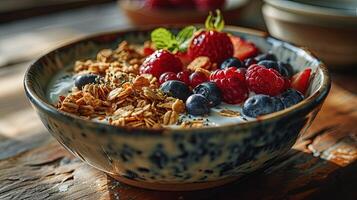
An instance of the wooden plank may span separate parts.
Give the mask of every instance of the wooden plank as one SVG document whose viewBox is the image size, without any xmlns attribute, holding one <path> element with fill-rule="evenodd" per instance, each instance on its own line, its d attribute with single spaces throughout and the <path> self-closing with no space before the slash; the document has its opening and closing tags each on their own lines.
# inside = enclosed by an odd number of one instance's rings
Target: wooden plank
<svg viewBox="0 0 357 200">
<path fill-rule="evenodd" d="M 23 20 L 15 23 L 4 24 L 0 25 L 0 67 L 29 60 L 42 54 L 53 48 L 66 42 L 83 36 L 95 33 L 108 31 L 129 26 L 127 19 L 123 15 L 117 7 L 115 3 L 104 4 L 106 5 L 98 5 L 72 11 L 69 11 L 41 17 L 32 18 L 27 20 Z"/>
<path fill-rule="evenodd" d="M 31 63 L 27 62 L 21 64 L 5 67 L 7 68 L 1 68 L 0 73 L 0 84 L 1 88 L 0 99 L 0 118 L 10 113 L 15 110 L 20 110 L 29 106 L 29 104 L 26 99 L 23 87 L 23 79 L 26 69 Z"/>
<path fill-rule="evenodd" d="M 78 3 L 86 4 L 90 4 L 91 2 L 90 1 L 97 3 L 102 1 L 104 0 L 18 0 L 15 2 L 12 0 L 2 0 L 2 5 L 0 8 L 0 14 L 3 16 L 4 13 L 27 10 L 29 9 L 44 8 L 52 6 L 70 5 Z"/>
<path fill-rule="evenodd" d="M 105 190 L 107 183 L 105 174 L 93 169 L 87 165 L 84 165 L 81 161 L 70 156 L 63 148 L 59 148 L 58 143 L 52 141 L 47 144 L 33 149 L 32 151 L 26 152 L 12 159 L 0 161 L 1 165 L 0 174 L 0 199 L 63 199 L 101 199 L 108 195 L 108 192 Z"/>
<path fill-rule="evenodd" d="M 344 199 L 356 199 L 357 191 L 351 187 L 357 183 L 357 131 L 354 124 L 357 120 L 357 112 L 355 107 L 357 99 L 355 95 L 342 90 L 338 86 L 334 86 L 321 111 L 312 126 L 287 155 L 280 159 L 278 163 L 267 170 L 253 175 L 243 181 L 214 189 L 192 192 L 163 192 L 140 189 L 128 186 L 120 183 L 73 157 L 52 139 L 44 140 L 31 147 L 27 144 L 34 141 L 34 137 L 29 137 L 25 140 L 18 141 L 29 147 L 25 150 L 0 161 L 0 199 L 57 199 L 61 198 L 70 199 L 129 199 L 133 200 L 174 199 L 238 199 L 287 199 L 301 199 L 312 198 L 317 199 L 333 197 Z M 0 119 L 0 128 L 5 124 L 10 124 L 0 130 L 0 137 L 7 138 L 0 141 L 0 148 L 7 140 L 16 139 L 20 135 L 25 135 L 24 130 L 33 131 L 39 127 L 34 126 L 28 129 L 11 128 L 13 123 L 20 118 Z M 17 123 L 27 121 L 25 117 Z M 5 152 L 13 150 L 5 148 Z M 26 116 L 24 113 L 17 116 Z M 41 126 L 39 120 L 37 125 Z"/>
</svg>

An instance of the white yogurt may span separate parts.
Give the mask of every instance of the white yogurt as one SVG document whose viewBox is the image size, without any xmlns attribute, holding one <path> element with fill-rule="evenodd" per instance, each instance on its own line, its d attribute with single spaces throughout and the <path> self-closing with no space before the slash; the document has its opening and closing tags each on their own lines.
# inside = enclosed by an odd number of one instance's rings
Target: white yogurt
<svg viewBox="0 0 357 200">
<path fill-rule="evenodd" d="M 49 84 L 48 90 L 47 92 L 47 96 L 50 101 L 51 104 L 56 105 L 59 100 L 59 96 L 64 95 L 62 96 L 66 96 L 71 90 L 74 86 L 74 79 L 73 74 L 65 71 L 61 71 L 60 73 L 56 74 Z"/>
</svg>

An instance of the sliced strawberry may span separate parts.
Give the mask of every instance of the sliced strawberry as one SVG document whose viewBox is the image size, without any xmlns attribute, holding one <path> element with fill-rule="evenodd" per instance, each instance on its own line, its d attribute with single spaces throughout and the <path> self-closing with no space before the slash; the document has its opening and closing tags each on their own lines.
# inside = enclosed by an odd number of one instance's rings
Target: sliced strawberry
<svg viewBox="0 0 357 200">
<path fill-rule="evenodd" d="M 309 84 L 311 73 L 311 68 L 306 68 L 305 70 L 294 75 L 291 79 L 291 87 L 297 90 L 303 94 L 305 94 L 305 93 L 309 86 Z"/>
<path fill-rule="evenodd" d="M 241 59 L 239 60 L 244 60 L 248 58 L 252 57 L 258 54 L 259 50 L 252 42 L 246 41 L 243 39 L 237 36 L 230 36 L 232 42 L 234 47 L 234 57 Z"/>
</svg>

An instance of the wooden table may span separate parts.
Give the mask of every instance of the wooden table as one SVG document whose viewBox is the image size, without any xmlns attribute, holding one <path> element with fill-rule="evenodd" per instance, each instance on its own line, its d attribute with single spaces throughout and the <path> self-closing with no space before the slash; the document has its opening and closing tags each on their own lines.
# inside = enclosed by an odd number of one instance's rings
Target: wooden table
<svg viewBox="0 0 357 200">
<path fill-rule="evenodd" d="M 38 18 L 0 26 L 0 73 L 0 199 L 111 199 L 130 200 L 175 199 L 182 200 L 203 199 L 357 199 L 357 104 L 355 72 L 346 74 L 333 74 L 334 82 L 330 93 L 320 113 L 307 133 L 301 137 L 292 150 L 272 167 L 262 172 L 254 174 L 242 181 L 214 189 L 192 192 L 163 192 L 140 189 L 121 184 L 108 176 L 75 158 L 57 143 L 48 133 L 25 98 L 22 86 L 22 78 L 29 60 L 41 53 L 45 49 L 71 38 L 95 32 L 116 29 L 128 25 L 126 21 L 116 9 L 113 4 L 108 4 L 50 16 L 48 19 Z M 55 24 L 58 19 L 62 19 L 61 23 Z M 93 11 L 102 14 L 91 15 Z"/>
</svg>

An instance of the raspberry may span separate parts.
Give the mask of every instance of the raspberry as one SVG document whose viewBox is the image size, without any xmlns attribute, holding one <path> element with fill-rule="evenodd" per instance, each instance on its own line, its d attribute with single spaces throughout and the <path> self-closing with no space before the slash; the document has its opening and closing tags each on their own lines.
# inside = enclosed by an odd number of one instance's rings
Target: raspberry
<svg viewBox="0 0 357 200">
<path fill-rule="evenodd" d="M 210 80 L 220 79 L 229 78 L 238 78 L 240 81 L 244 82 L 245 80 L 244 73 L 240 72 L 242 71 L 234 67 L 230 67 L 223 70 L 217 70 L 210 74 Z"/>
<path fill-rule="evenodd" d="M 278 95 L 279 94 L 283 91 L 286 84 L 283 76 L 279 74 L 276 70 L 272 69 L 268 69 L 263 66 L 255 64 L 251 66 L 247 69 L 246 76 L 246 81 L 250 90 L 258 94 L 264 94 L 272 96 Z"/>
<path fill-rule="evenodd" d="M 156 77 L 159 78 L 163 73 L 168 72 L 172 72 L 177 73 L 181 71 L 183 67 L 183 65 L 179 58 L 172 54 L 168 51 L 164 50 L 158 50 L 149 56 L 149 58 L 148 56 L 140 67 L 140 74 L 151 74 Z"/>
<path fill-rule="evenodd" d="M 215 82 L 221 91 L 222 93 L 223 101 L 230 104 L 237 104 L 241 103 L 246 99 L 248 98 L 249 94 L 249 92 L 246 83 L 245 84 L 244 74 L 238 70 L 234 67 L 231 67 L 224 70 L 217 70 L 211 74 L 210 79 L 211 81 Z"/>
<path fill-rule="evenodd" d="M 208 77 L 203 73 L 201 72 L 197 72 L 197 71 L 193 73 L 192 73 L 189 78 L 190 80 L 190 85 L 193 89 L 194 88 L 198 85 L 204 82 L 208 81 Z"/>
<path fill-rule="evenodd" d="M 190 77 L 189 79 L 190 73 L 187 71 L 182 71 L 178 73 L 177 72 L 177 76 L 176 74 L 178 80 L 183 82 L 188 85 L 190 85 Z"/>
<path fill-rule="evenodd" d="M 159 81 L 160 85 L 161 84 L 169 80 L 178 80 L 178 79 L 175 73 L 171 72 L 165 72 L 167 73 L 164 73 L 160 76 Z"/>
<path fill-rule="evenodd" d="M 221 64 L 224 60 L 233 56 L 233 45 L 230 39 L 226 33 L 212 30 L 208 31 L 201 31 L 199 34 L 194 37 L 190 45 L 188 50 L 188 54 L 192 60 L 196 58 L 196 57 L 203 56 L 209 57 L 212 62 L 214 63 Z"/>
</svg>

